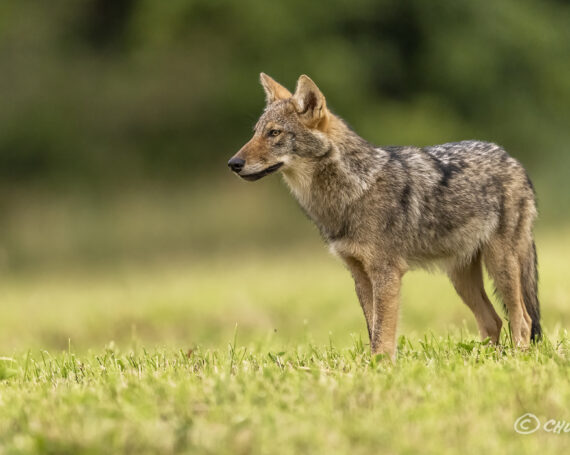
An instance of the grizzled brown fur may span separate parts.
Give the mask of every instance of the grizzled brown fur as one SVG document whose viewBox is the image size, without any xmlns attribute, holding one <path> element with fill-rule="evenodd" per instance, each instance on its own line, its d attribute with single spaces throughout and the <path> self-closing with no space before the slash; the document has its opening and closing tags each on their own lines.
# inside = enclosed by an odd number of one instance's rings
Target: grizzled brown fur
<svg viewBox="0 0 570 455">
<path fill-rule="evenodd" d="M 404 146 L 376 147 L 360 137 L 327 108 L 325 98 L 311 79 L 300 76 L 295 95 L 262 72 L 261 80 L 267 96 L 267 107 L 254 128 L 254 136 L 228 163 L 243 178 L 252 181 L 279 170 L 304 211 L 314 221 L 331 250 L 343 259 L 354 278 L 357 295 L 366 318 L 372 352 L 394 356 L 399 293 L 402 276 L 409 268 L 437 266 L 447 273 L 457 292 L 474 314 L 482 337 L 498 343 L 502 322 L 485 293 L 482 276 L 483 262 L 507 311 L 514 342 L 522 348 L 541 336 L 537 281 L 536 254 L 532 233 L 536 210 L 533 187 L 523 167 L 496 144 L 478 141 L 465 141 L 426 147 Z"/>
</svg>

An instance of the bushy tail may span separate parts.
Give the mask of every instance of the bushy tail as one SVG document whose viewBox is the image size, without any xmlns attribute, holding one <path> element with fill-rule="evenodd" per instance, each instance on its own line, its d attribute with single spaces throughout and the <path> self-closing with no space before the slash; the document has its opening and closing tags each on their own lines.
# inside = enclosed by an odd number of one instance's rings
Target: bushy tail
<svg viewBox="0 0 570 455">
<path fill-rule="evenodd" d="M 532 241 L 532 245 L 527 255 L 521 259 L 521 283 L 524 303 L 527 311 L 532 321 L 531 336 L 531 341 L 537 341 L 541 339 L 542 335 L 542 331 L 540 323 L 540 310 L 538 296 L 538 282 L 537 259 L 536 250 L 534 241 Z"/>
</svg>

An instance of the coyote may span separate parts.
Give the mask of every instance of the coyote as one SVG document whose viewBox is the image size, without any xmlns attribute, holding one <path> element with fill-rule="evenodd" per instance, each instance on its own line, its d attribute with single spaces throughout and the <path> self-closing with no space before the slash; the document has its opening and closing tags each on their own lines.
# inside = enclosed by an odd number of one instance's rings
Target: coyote
<svg viewBox="0 0 570 455">
<path fill-rule="evenodd" d="M 399 292 L 403 274 L 411 268 L 435 265 L 446 272 L 460 297 L 474 314 L 482 338 L 498 344 L 502 323 L 484 291 L 482 268 L 484 262 L 508 316 L 514 345 L 524 348 L 541 337 L 539 302 L 537 296 L 537 260 L 532 228 L 537 213 L 533 186 L 522 165 L 496 144 L 472 140 L 425 147 L 407 146 L 374 146 L 359 136 L 340 118 L 328 109 L 325 98 L 314 82 L 306 74 L 299 77 L 294 94 L 262 72 L 259 78 L 266 94 L 266 108 L 254 128 L 254 135 L 228 163 L 231 170 L 245 180 L 254 181 L 279 170 L 303 210 L 316 225 L 331 251 L 343 260 L 353 277 L 358 298 L 365 316 L 372 354 L 384 354 L 394 359 L 395 355 Z"/>
</svg>

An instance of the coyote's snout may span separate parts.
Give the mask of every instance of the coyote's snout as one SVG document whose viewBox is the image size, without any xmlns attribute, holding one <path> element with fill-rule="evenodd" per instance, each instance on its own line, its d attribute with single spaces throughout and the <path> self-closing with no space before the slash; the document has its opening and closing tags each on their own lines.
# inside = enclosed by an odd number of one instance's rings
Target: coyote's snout
<svg viewBox="0 0 570 455">
<path fill-rule="evenodd" d="M 365 315 L 372 352 L 394 356 L 400 282 L 405 272 L 411 268 L 436 264 L 447 273 L 457 292 L 474 314 L 482 337 L 498 343 L 502 322 L 485 293 L 481 269 L 484 262 L 506 309 L 514 343 L 522 348 L 541 337 L 540 313 L 537 295 L 537 262 L 532 230 L 536 207 L 533 187 L 523 167 L 496 144 L 477 141 L 465 141 L 428 147 L 402 146 L 375 147 L 360 137 L 327 108 L 325 97 L 311 79 L 304 75 L 300 77 L 294 94 L 262 72 L 261 81 L 266 94 L 267 106 L 255 126 L 253 138 L 227 163 L 232 171 L 245 180 L 256 180 L 275 172 L 281 173 L 302 207 L 317 226 L 333 252 L 342 258 L 354 278 L 357 295 Z"/>
<path fill-rule="evenodd" d="M 270 130 L 264 137 L 257 135 L 253 138 L 233 157 L 229 160 L 228 165 L 232 171 L 244 179 L 251 181 L 257 180 L 265 176 L 278 170 L 285 162 L 279 161 L 277 154 L 272 153 L 271 146 L 273 145 L 277 130 Z"/>
</svg>

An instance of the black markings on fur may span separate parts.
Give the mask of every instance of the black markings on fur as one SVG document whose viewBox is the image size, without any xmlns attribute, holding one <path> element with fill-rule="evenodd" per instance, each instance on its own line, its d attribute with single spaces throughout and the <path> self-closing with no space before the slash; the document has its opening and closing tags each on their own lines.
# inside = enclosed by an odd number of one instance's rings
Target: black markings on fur
<svg viewBox="0 0 570 455">
<path fill-rule="evenodd" d="M 405 214 L 407 211 L 410 200 L 411 186 L 407 182 L 402 192 L 400 199 L 400 203 Z"/>
<path fill-rule="evenodd" d="M 337 231 L 333 233 L 328 236 L 329 240 L 334 241 L 341 239 L 345 237 L 349 234 L 349 225 L 347 220 L 344 220 Z"/>
<path fill-rule="evenodd" d="M 400 154 L 401 150 L 405 147 L 395 146 L 386 146 L 381 148 L 386 151 L 389 155 L 389 161 L 394 161 L 399 162 L 403 169 L 405 169 L 408 167 Z"/>
<path fill-rule="evenodd" d="M 438 158 L 438 157 L 422 148 L 434 163 L 436 167 L 442 175 L 441 179 L 439 182 L 439 186 L 445 187 L 449 187 L 449 181 L 455 174 L 459 173 L 466 167 L 464 163 L 460 162 L 456 163 L 445 163 Z"/>
<path fill-rule="evenodd" d="M 522 259 L 521 270 L 521 283 L 524 303 L 527 311 L 532 320 L 531 329 L 531 340 L 538 341 L 542 336 L 542 331 L 540 323 L 540 306 L 538 298 L 538 280 L 537 257 L 535 244 L 533 240 L 528 256 Z"/>
<path fill-rule="evenodd" d="M 393 146 L 382 147 L 389 155 L 389 162 L 397 162 L 402 168 L 402 169 L 406 174 L 406 185 L 409 185 L 409 173 L 408 164 L 405 158 L 401 154 L 401 152 L 405 147 Z"/>
<path fill-rule="evenodd" d="M 408 164 L 405 158 L 401 153 L 404 147 L 398 146 L 385 146 L 381 148 L 389 154 L 389 162 L 395 162 L 399 164 L 405 174 L 405 183 L 401 193 L 399 200 L 403 215 L 407 220 L 409 206 L 411 195 L 411 179 Z M 388 229 L 392 228 L 394 224 L 394 220 L 390 217 L 387 222 L 386 228 Z"/>
<path fill-rule="evenodd" d="M 392 145 L 388 145 L 390 146 L 382 146 L 381 148 L 387 152 L 391 155 L 394 153 L 399 152 L 405 148 L 402 146 Z"/>
<path fill-rule="evenodd" d="M 446 217 L 441 222 L 439 226 L 442 228 L 443 232 L 448 233 L 452 232 L 456 227 L 454 223 L 450 219 Z"/>
<path fill-rule="evenodd" d="M 461 171 L 461 167 L 451 163 L 447 163 L 449 164 L 445 164 L 440 168 L 442 172 L 442 178 L 440 182 L 440 186 L 448 187 L 449 181 L 453 176 L 455 174 L 460 172 Z"/>
<path fill-rule="evenodd" d="M 486 183 L 481 186 L 481 194 L 483 199 L 485 200 L 487 198 L 488 192 L 488 183 Z"/>
</svg>

